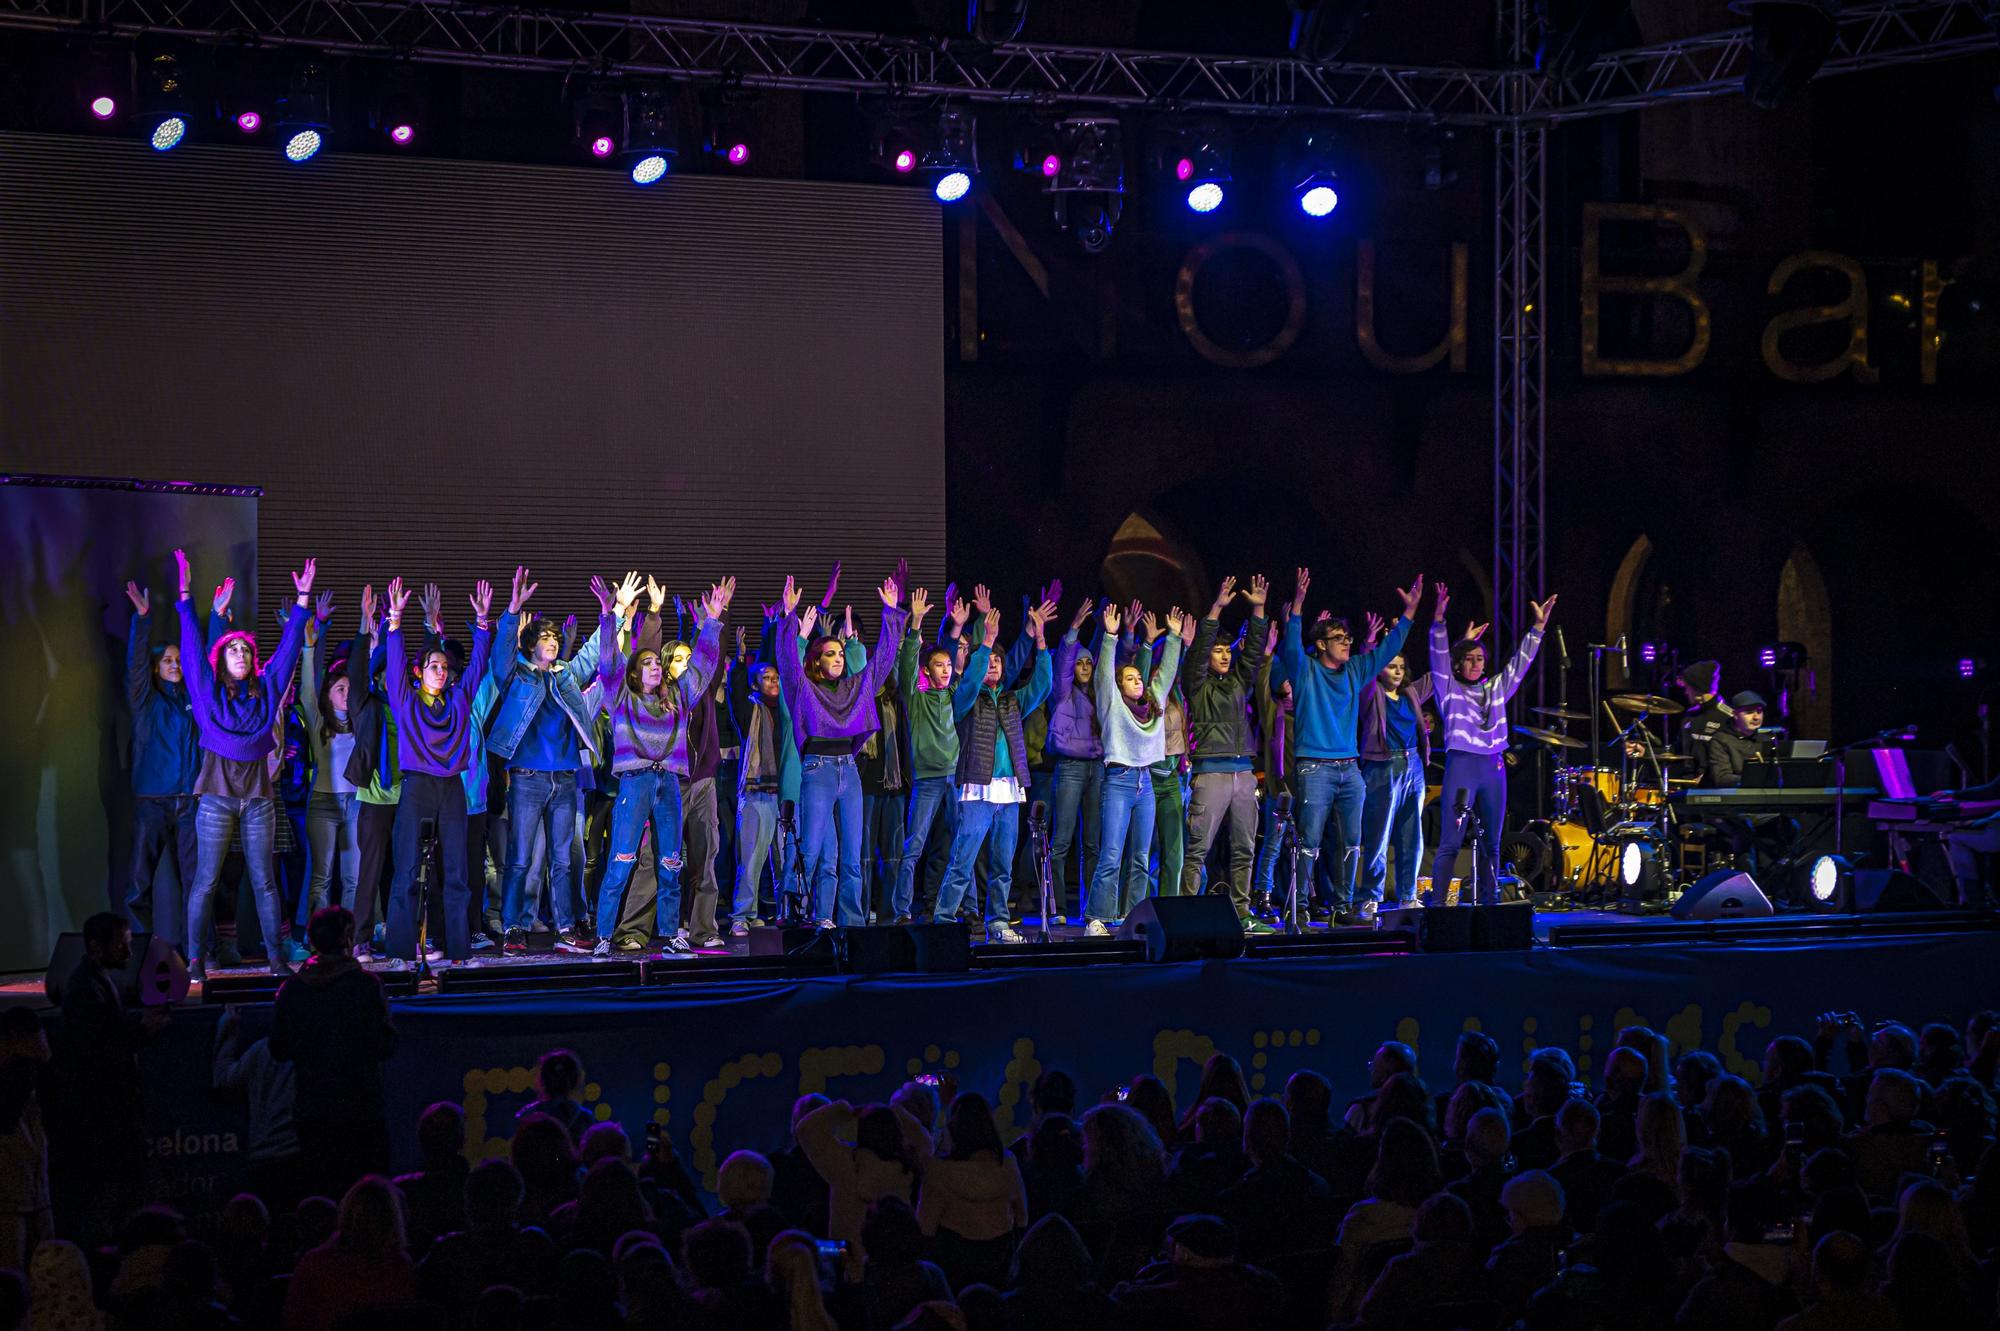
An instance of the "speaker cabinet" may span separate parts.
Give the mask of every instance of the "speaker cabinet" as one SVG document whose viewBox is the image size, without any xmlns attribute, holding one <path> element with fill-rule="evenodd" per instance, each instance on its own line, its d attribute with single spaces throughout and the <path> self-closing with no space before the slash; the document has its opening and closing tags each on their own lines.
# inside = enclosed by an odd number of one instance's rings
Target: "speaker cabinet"
<svg viewBox="0 0 2000 1331">
<path fill-rule="evenodd" d="M 1218 894 L 1188 897 L 1152 897 L 1143 899 L 1128 915 L 1117 933 L 1121 939 L 1144 941 L 1150 962 L 1240 957 L 1244 951 L 1244 937 L 1231 900 Z"/>
<path fill-rule="evenodd" d="M 1775 913 L 1771 902 L 1751 876 L 1741 870 L 1723 869 L 1705 875 L 1688 888 L 1669 910 L 1674 918 L 1684 920 L 1708 920 L 1767 917 Z"/>
</svg>

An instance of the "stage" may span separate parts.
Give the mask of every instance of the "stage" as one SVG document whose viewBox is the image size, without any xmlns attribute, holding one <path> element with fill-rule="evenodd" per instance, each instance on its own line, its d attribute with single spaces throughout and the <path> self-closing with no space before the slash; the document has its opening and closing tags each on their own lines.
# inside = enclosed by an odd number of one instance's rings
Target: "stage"
<svg viewBox="0 0 2000 1331">
<path fill-rule="evenodd" d="M 504 1154 L 538 1054 L 560 1045 L 578 1051 L 587 1069 L 586 1105 L 638 1135 L 657 1121 L 707 1185 L 730 1150 L 781 1148 L 791 1100 L 810 1091 L 858 1102 L 883 1099 L 912 1074 L 947 1071 L 992 1097 L 1009 1136 L 1028 1122 L 1027 1089 L 1046 1066 L 1070 1071 L 1089 1100 L 1140 1071 L 1159 1075 L 1180 1098 L 1191 1094 L 1201 1062 L 1218 1049 L 1240 1058 L 1255 1092 L 1277 1093 L 1291 1072 L 1310 1067 L 1329 1077 L 1342 1100 L 1365 1091 L 1368 1057 L 1382 1039 L 1402 1039 L 1419 1049 L 1422 1074 L 1436 1088 L 1450 1084 L 1453 1039 L 1464 1029 L 1482 1029 L 1498 1039 L 1510 1070 L 1542 1043 L 1566 1047 L 1591 1081 L 1617 1028 L 1639 1022 L 1664 1031 L 1677 1048 L 1706 1048 L 1754 1084 L 1764 1044 L 1779 1033 L 1810 1035 L 1818 1012 L 1856 1010 L 1866 1020 L 1960 1020 L 1991 1003 L 2000 938 L 1990 921 L 1948 915 L 1779 917 L 1690 932 L 1678 921 L 1550 911 L 1527 951 L 1413 954 L 1386 935 L 1335 929 L 1359 945 L 1340 955 L 1269 949 L 1240 959 L 1151 964 L 1106 952 L 1089 962 L 1031 969 L 976 949 L 971 972 L 943 975 L 753 974 L 745 954 L 638 966 L 618 961 L 597 988 L 535 988 L 532 971 L 550 958 L 502 959 L 471 973 L 519 973 L 506 983 L 392 998 L 401 1043 L 386 1076 L 391 1123 L 411 1123 L 427 1103 L 451 1099 L 465 1106 L 472 1155 Z M 149 1194 L 201 1214 L 225 1201 L 240 1181 L 247 1122 L 244 1102 L 208 1088 L 220 1004 L 184 1003 L 141 1057 L 147 1087 Z M 246 1039 L 264 1030 L 268 1007 L 246 1007 Z M 997 949 L 1018 959 L 1037 948 Z"/>
</svg>

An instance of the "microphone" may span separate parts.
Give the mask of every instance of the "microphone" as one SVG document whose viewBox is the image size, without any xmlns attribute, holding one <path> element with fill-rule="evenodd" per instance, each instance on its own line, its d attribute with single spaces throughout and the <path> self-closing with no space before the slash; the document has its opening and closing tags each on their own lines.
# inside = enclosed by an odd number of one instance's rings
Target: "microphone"
<svg viewBox="0 0 2000 1331">
<path fill-rule="evenodd" d="M 1454 799 L 1454 815 L 1462 820 L 1469 810 L 1468 800 L 1468 791 L 1464 788 L 1460 788 L 1456 793 Z"/>
<path fill-rule="evenodd" d="M 1030 823 L 1038 829 L 1046 829 L 1049 822 L 1049 807 L 1045 801 L 1037 800 L 1032 803 L 1029 811 Z"/>
<path fill-rule="evenodd" d="M 1553 629 L 1561 665 L 1566 671 L 1570 660 L 1561 626 L 1557 624 Z"/>
<path fill-rule="evenodd" d="M 1291 818 L 1293 808 L 1292 795 L 1287 792 L 1281 792 L 1276 798 L 1274 805 L 1274 811 L 1276 818 L 1282 821 Z"/>
<path fill-rule="evenodd" d="M 1629 663 L 1627 635 L 1622 631 L 1615 648 L 1619 652 L 1621 663 L 1621 671 L 1629 673 Z"/>
</svg>

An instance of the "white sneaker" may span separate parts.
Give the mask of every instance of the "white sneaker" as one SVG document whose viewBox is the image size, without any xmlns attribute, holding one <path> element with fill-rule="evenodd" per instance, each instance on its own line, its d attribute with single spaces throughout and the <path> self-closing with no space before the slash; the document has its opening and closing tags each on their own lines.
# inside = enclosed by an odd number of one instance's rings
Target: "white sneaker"
<svg viewBox="0 0 2000 1331">
<path fill-rule="evenodd" d="M 1092 919 L 1087 921 L 1084 932 L 1085 937 L 1102 938 L 1110 937 L 1110 931 L 1104 921 Z"/>
<path fill-rule="evenodd" d="M 1021 944 L 1027 941 L 1023 935 L 1007 924 L 1003 923 L 987 928 L 987 941 L 1002 944 Z"/>
<path fill-rule="evenodd" d="M 730 925 L 730 936 L 740 938 L 748 937 L 749 927 L 745 920 L 733 920 Z"/>
<path fill-rule="evenodd" d="M 610 939 L 601 937 L 594 947 L 591 954 L 594 959 L 610 959 L 612 955 L 613 945 Z"/>
<path fill-rule="evenodd" d="M 1051 917 L 1050 924 L 1054 926 L 1063 926 L 1068 924 L 1069 922 L 1066 916 L 1061 914 L 1056 914 Z"/>
<path fill-rule="evenodd" d="M 829 919 L 822 919 L 817 922 L 815 927 L 821 931 L 832 931 L 836 926 L 833 920 Z"/>
</svg>

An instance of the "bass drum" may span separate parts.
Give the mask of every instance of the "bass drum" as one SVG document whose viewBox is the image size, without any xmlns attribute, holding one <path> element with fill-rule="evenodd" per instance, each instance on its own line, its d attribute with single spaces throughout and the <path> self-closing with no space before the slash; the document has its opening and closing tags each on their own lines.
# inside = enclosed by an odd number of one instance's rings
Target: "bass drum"
<svg viewBox="0 0 2000 1331">
<path fill-rule="evenodd" d="M 1547 836 L 1552 849 L 1552 885 L 1558 890 L 1573 890 L 1585 885 L 1591 872 L 1593 858 L 1597 851 L 1597 843 L 1581 821 L 1565 818 L 1547 824 Z"/>
</svg>

